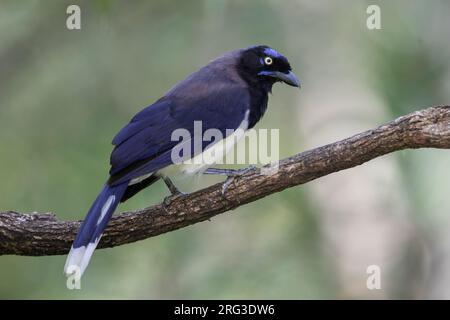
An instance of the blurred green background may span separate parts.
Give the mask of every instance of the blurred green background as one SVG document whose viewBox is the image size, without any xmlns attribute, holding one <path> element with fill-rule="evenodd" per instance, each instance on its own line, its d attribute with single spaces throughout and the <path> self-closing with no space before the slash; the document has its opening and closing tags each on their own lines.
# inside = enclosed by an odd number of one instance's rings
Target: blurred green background
<svg viewBox="0 0 450 320">
<path fill-rule="evenodd" d="M 288 57 L 303 86 L 301 92 L 279 84 L 273 89 L 268 112 L 258 128 L 280 128 L 281 157 L 337 140 L 378 125 L 402 114 L 428 106 L 450 103 L 449 1 L 297 1 L 215 0 L 193 1 L 15 1 L 1 0 L 0 5 L 0 200 L 0 209 L 24 212 L 55 212 L 60 219 L 82 219 L 107 176 L 111 138 L 136 112 L 153 102 L 174 84 L 224 51 L 256 44 L 268 44 Z M 82 290 L 68 291 L 62 272 L 65 257 L 0 256 L 0 298 L 40 298 L 211 299 L 271 298 L 282 299 L 343 298 L 450 298 L 450 171 L 450 152 L 443 150 L 400 151 L 353 169 L 328 176 L 303 186 L 284 191 L 197 225 L 125 246 L 97 251 L 82 281 Z M 159 182 L 120 207 L 119 211 L 145 207 L 158 202 L 168 193 Z M 82 30 L 69 31 L 66 27 L 66 8 L 70 3 L 81 6 Z M 366 9 L 370 3 L 381 7 L 382 30 L 367 30 Z M 378 265 L 381 269 L 381 290 L 367 290 L 368 265 Z M 198 189 L 221 179 L 207 178 L 182 182 L 184 191 Z"/>
</svg>

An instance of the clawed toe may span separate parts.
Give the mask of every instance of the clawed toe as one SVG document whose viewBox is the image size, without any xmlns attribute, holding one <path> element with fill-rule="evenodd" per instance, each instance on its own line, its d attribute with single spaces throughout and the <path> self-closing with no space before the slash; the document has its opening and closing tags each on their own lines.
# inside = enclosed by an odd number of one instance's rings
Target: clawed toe
<svg viewBox="0 0 450 320">
<path fill-rule="evenodd" d="M 166 209 L 172 202 L 173 201 L 179 197 L 184 196 L 189 194 L 179 191 L 177 192 L 172 194 L 165 197 L 162 202 L 164 208 Z"/>
<path fill-rule="evenodd" d="M 248 167 L 241 169 L 240 168 L 238 174 L 241 175 L 245 174 L 251 171 L 257 167 L 254 165 L 249 165 Z"/>
<path fill-rule="evenodd" d="M 222 196 L 225 196 L 228 189 L 228 188 L 234 180 L 234 176 L 228 176 L 224 183 L 223 182 L 222 189 Z"/>
<path fill-rule="evenodd" d="M 255 165 L 251 165 L 245 168 L 233 170 L 227 177 L 227 178 L 223 184 L 222 187 L 222 195 L 225 196 L 229 186 L 234 182 L 235 177 L 243 175 L 251 171 L 257 167 Z"/>
</svg>

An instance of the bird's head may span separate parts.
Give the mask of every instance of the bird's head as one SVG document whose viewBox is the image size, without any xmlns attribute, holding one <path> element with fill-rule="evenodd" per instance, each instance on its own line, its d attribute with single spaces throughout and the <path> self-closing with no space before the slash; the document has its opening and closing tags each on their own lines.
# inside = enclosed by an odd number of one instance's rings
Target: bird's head
<svg viewBox="0 0 450 320">
<path fill-rule="evenodd" d="M 254 46 L 242 50 L 241 53 L 238 69 L 247 81 L 261 84 L 269 90 L 269 92 L 273 84 L 280 81 L 295 87 L 300 87 L 300 83 L 295 74 L 292 72 L 291 67 L 286 57 L 282 55 L 275 50 L 267 46 Z"/>
</svg>

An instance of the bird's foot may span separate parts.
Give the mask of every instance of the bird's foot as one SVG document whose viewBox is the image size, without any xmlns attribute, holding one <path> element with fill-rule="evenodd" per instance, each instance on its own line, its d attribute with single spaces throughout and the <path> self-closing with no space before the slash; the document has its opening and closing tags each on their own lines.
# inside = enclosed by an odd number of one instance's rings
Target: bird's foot
<svg viewBox="0 0 450 320">
<path fill-rule="evenodd" d="M 169 206 L 174 200 L 180 197 L 187 195 L 188 194 L 181 191 L 177 193 L 172 193 L 172 194 L 165 197 L 163 201 L 163 203 L 165 206 Z"/>
<path fill-rule="evenodd" d="M 163 199 L 162 204 L 163 208 L 166 213 L 169 213 L 168 208 L 172 203 L 172 202 L 180 197 L 188 195 L 188 193 L 187 193 L 179 191 L 176 193 L 170 193 L 172 194 L 167 196 Z"/>
<path fill-rule="evenodd" d="M 248 167 L 240 169 L 223 169 L 211 168 L 207 170 L 207 171 L 211 169 L 211 171 L 204 173 L 211 174 L 223 174 L 227 175 L 227 179 L 225 181 L 222 186 L 222 196 L 225 196 L 229 187 L 234 181 L 237 176 L 241 176 L 251 171 L 257 167 L 253 165 L 248 166 Z"/>
<path fill-rule="evenodd" d="M 221 195 L 225 197 L 229 186 L 233 183 L 236 176 L 228 176 L 225 181 L 222 185 Z"/>
<path fill-rule="evenodd" d="M 204 171 L 204 174 L 227 175 L 226 176 L 230 177 L 235 176 L 239 176 L 244 174 L 256 168 L 256 166 L 255 165 L 251 165 L 245 168 L 237 169 L 215 168 L 209 168 Z"/>
<path fill-rule="evenodd" d="M 171 193 L 172 194 L 166 197 L 165 197 L 162 203 L 165 211 L 168 212 L 167 209 L 174 200 L 182 196 L 187 195 L 187 193 L 185 193 L 179 190 L 168 177 L 163 177 L 163 180 Z"/>
</svg>

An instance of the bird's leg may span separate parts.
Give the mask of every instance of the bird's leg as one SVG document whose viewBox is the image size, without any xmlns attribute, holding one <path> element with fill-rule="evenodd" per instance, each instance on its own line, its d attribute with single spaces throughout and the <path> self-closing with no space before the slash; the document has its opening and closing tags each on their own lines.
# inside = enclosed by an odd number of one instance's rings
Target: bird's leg
<svg viewBox="0 0 450 320">
<path fill-rule="evenodd" d="M 233 181 L 236 176 L 239 176 L 244 174 L 254 169 L 256 166 L 252 165 L 248 166 L 248 167 L 240 169 L 235 169 L 213 168 L 209 168 L 203 172 L 206 174 L 226 175 L 228 177 L 227 178 L 223 184 L 222 187 L 222 195 L 225 195 L 229 186 Z"/>
<path fill-rule="evenodd" d="M 166 208 L 171 202 L 173 200 L 172 197 L 180 196 L 181 195 L 185 195 L 185 193 L 179 190 L 174 184 L 168 177 L 162 177 L 163 180 L 166 185 L 167 186 L 171 193 L 171 195 L 164 198 L 163 203 Z"/>
<path fill-rule="evenodd" d="M 162 177 L 162 178 L 172 195 L 176 195 L 183 194 L 173 183 L 168 177 Z"/>
<path fill-rule="evenodd" d="M 215 168 L 209 168 L 204 171 L 204 174 L 208 174 L 225 175 L 229 177 L 237 176 L 242 175 L 250 171 L 256 167 L 254 165 L 250 165 L 249 167 L 238 169 Z"/>
</svg>

